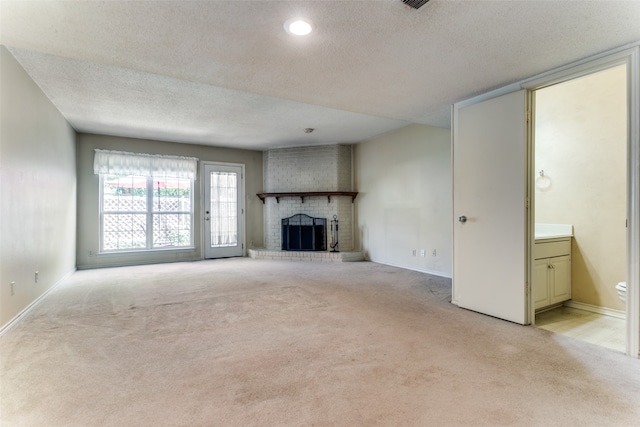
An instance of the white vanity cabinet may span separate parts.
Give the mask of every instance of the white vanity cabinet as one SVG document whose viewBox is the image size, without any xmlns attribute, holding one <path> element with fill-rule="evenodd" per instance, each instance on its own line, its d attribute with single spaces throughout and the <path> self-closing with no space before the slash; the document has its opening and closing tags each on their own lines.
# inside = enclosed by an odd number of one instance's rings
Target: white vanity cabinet
<svg viewBox="0 0 640 427">
<path fill-rule="evenodd" d="M 533 290 L 533 296 L 536 310 L 571 299 L 571 237 L 565 237 L 561 238 L 536 240 L 534 245 Z"/>
</svg>

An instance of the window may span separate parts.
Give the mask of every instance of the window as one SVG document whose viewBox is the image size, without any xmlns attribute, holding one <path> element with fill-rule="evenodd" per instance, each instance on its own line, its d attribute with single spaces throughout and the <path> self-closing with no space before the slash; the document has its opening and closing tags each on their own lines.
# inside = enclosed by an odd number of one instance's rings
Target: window
<svg viewBox="0 0 640 427">
<path fill-rule="evenodd" d="M 197 166 L 197 159 L 147 155 L 97 150 L 94 162 L 94 171 L 100 175 L 100 230 L 101 252 L 129 251 L 134 250 L 153 250 L 174 248 L 193 247 L 193 192 Z M 187 163 L 175 160 L 189 160 Z"/>
</svg>

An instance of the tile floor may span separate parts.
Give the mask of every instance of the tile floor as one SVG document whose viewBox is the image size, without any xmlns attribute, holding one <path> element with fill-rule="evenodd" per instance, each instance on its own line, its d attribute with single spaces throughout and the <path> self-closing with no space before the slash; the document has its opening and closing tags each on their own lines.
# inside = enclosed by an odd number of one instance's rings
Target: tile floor
<svg viewBox="0 0 640 427">
<path fill-rule="evenodd" d="M 536 315 L 536 326 L 546 330 L 568 336 L 619 351 L 625 352 L 626 320 L 590 312 L 578 309 L 562 306 Z"/>
</svg>

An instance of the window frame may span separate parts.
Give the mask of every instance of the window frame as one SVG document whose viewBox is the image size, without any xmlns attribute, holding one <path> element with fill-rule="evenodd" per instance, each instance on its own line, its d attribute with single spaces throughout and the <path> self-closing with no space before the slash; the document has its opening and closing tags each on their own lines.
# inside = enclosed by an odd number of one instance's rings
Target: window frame
<svg viewBox="0 0 640 427">
<path fill-rule="evenodd" d="M 146 179 L 146 211 L 121 211 L 113 212 L 104 210 L 104 182 L 106 176 L 127 176 L 129 175 L 107 174 L 99 174 L 99 249 L 98 254 L 115 254 L 130 253 L 159 252 L 195 250 L 194 237 L 194 221 L 195 213 L 194 180 L 189 178 L 190 184 L 190 211 L 154 211 L 154 202 L 158 202 L 154 197 L 154 188 L 153 190 L 154 177 L 150 176 L 139 176 Z M 145 226 L 146 243 L 144 248 L 108 249 L 104 249 L 104 220 L 105 214 L 141 215 L 145 215 Z M 188 245 L 180 246 L 172 246 L 154 247 L 154 230 L 153 221 L 154 215 L 167 215 L 165 214 L 188 215 L 190 219 L 189 240 Z"/>
</svg>

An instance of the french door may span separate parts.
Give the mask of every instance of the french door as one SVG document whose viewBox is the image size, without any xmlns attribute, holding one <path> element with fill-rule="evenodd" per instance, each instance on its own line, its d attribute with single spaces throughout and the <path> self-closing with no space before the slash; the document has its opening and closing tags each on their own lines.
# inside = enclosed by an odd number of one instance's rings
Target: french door
<svg viewBox="0 0 640 427">
<path fill-rule="evenodd" d="M 527 164 L 526 91 L 522 90 L 459 108 L 454 120 L 453 163 L 454 252 L 453 267 L 454 299 L 461 307 L 521 324 L 528 324 L 527 243 Z"/>
<path fill-rule="evenodd" d="M 203 163 L 203 172 L 204 198 L 203 202 L 204 236 L 204 258 L 236 257 L 244 255 L 244 239 L 243 235 L 244 223 L 244 209 L 243 202 L 244 198 L 243 165 L 212 163 Z"/>
</svg>

